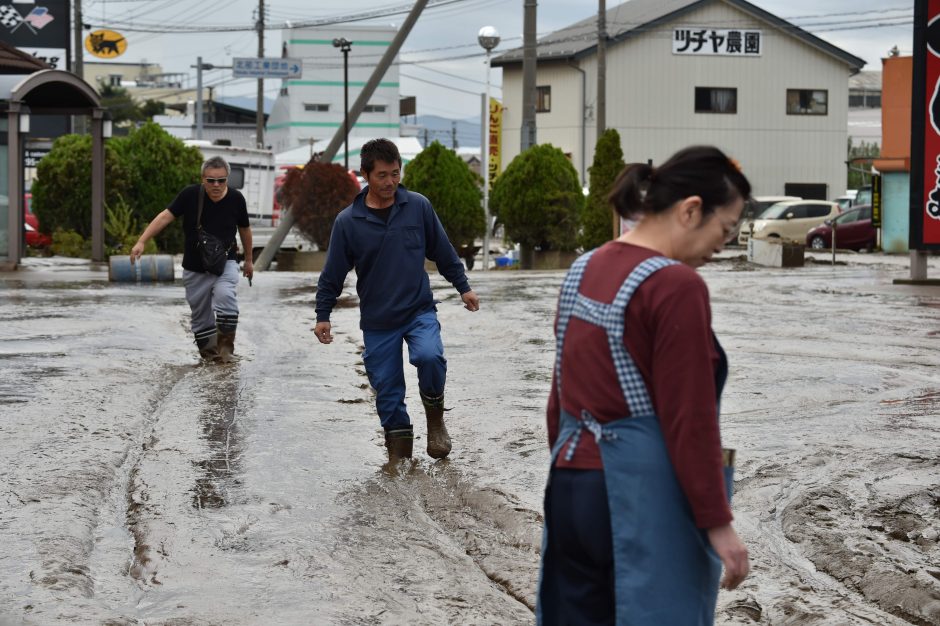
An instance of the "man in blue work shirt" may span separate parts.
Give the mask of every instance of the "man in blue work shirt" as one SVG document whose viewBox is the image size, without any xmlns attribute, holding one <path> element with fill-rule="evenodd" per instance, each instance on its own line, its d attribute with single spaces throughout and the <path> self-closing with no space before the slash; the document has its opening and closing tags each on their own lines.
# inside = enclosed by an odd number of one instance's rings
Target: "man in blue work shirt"
<svg viewBox="0 0 940 626">
<path fill-rule="evenodd" d="M 335 219 L 325 266 L 319 278 L 316 299 L 316 337 L 322 344 L 332 343 L 330 315 L 350 270 L 355 267 L 357 275 L 357 291 L 360 301 L 360 324 L 365 346 L 363 358 L 369 380 L 376 393 L 376 406 L 385 434 L 385 440 L 390 462 L 412 457 L 414 433 L 405 404 L 405 384 L 402 360 L 402 341 L 408 343 L 410 363 L 417 368 L 420 394 L 426 413 L 428 428 L 428 454 L 434 458 L 445 458 L 451 450 L 451 442 L 443 419 L 446 366 L 436 309 L 425 264 L 426 258 L 436 262 L 439 271 L 459 292 L 466 309 L 477 312 L 480 303 L 469 285 L 462 265 L 428 199 L 399 185 L 402 162 L 396 144 L 386 139 L 368 141 L 361 149 L 361 172 L 369 185 Z"/>
</svg>

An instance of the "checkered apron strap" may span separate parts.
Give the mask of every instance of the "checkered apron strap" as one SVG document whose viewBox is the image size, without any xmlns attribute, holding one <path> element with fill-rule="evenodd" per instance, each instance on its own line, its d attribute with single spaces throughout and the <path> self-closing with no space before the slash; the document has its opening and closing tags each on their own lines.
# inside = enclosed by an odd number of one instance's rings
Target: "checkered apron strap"
<svg viewBox="0 0 940 626">
<path fill-rule="evenodd" d="M 620 385 L 632 416 L 652 414 L 654 411 L 646 385 L 635 363 L 624 345 L 625 311 L 635 291 L 649 277 L 661 269 L 679 262 L 663 257 L 651 257 L 638 265 L 626 279 L 607 311 L 602 325 L 607 333 L 612 356 Z"/>
<path fill-rule="evenodd" d="M 561 398 L 561 361 L 563 345 L 568 323 L 574 311 L 578 296 L 578 290 L 586 267 L 594 251 L 592 250 L 579 257 L 571 266 L 562 286 L 559 299 L 556 329 L 556 354 L 555 371 L 556 387 Z"/>
</svg>

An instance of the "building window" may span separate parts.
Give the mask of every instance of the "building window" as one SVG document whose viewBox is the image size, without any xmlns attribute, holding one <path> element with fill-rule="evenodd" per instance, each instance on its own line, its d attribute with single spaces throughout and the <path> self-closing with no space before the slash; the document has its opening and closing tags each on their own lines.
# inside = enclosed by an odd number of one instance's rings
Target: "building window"
<svg viewBox="0 0 940 626">
<path fill-rule="evenodd" d="M 387 109 L 387 105 L 381 104 L 366 104 L 363 110 L 364 113 L 385 113 Z"/>
<path fill-rule="evenodd" d="M 695 113 L 711 113 L 736 114 L 737 110 L 737 88 L 731 88 L 695 87 Z"/>
<path fill-rule="evenodd" d="M 329 104 L 313 103 L 304 103 L 304 111 L 321 112 L 328 112 L 330 106 Z"/>
<path fill-rule="evenodd" d="M 881 108 L 881 96 L 880 92 L 872 92 L 856 93 L 850 92 L 849 99 L 849 108 Z"/>
<path fill-rule="evenodd" d="M 122 84 L 122 78 L 123 78 L 121 74 L 109 74 L 109 85 L 113 87 L 120 87 Z"/>
<path fill-rule="evenodd" d="M 545 113 L 551 111 L 551 86 L 536 86 L 536 113 Z"/>
<path fill-rule="evenodd" d="M 786 103 L 788 115 L 827 115 L 828 111 L 828 90 L 814 90 L 788 89 Z"/>
</svg>

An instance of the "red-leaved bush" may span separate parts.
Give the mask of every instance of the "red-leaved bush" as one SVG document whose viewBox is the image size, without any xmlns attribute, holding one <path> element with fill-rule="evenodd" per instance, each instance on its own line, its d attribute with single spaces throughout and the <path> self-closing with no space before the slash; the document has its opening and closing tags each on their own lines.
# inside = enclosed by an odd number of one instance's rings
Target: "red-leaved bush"
<svg viewBox="0 0 940 626">
<path fill-rule="evenodd" d="M 320 162 L 312 160 L 301 169 L 289 170 L 282 188 L 283 204 L 288 207 L 295 219 L 295 227 L 309 240 L 317 245 L 320 250 L 327 250 L 333 225 L 337 214 L 352 202 L 359 190 L 358 185 L 351 177 L 342 165 Z"/>
</svg>

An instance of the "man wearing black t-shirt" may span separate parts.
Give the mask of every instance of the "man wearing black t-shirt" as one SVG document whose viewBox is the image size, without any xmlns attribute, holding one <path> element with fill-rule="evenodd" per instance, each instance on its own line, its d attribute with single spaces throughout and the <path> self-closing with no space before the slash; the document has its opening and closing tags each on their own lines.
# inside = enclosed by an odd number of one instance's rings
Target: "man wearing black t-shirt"
<svg viewBox="0 0 940 626">
<path fill-rule="evenodd" d="M 192 311 L 191 327 L 201 356 L 207 360 L 232 361 L 238 317 L 238 308 L 236 296 L 239 272 L 236 256 L 235 233 L 239 234 L 245 255 L 243 274 L 250 279 L 254 276 L 251 256 L 252 238 L 245 199 L 240 192 L 227 186 L 230 167 L 222 157 L 212 157 L 202 165 L 202 183 L 185 187 L 167 208 L 153 219 L 131 251 L 132 263 L 140 257 L 148 240 L 155 236 L 178 217 L 182 216 L 185 242 L 183 261 L 183 279 L 187 299 Z M 217 237 L 228 246 L 228 260 L 221 276 L 207 272 L 196 249 L 199 194 L 203 194 L 201 225 L 204 230 Z"/>
</svg>

